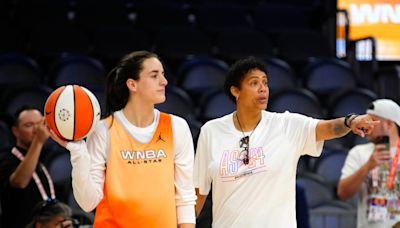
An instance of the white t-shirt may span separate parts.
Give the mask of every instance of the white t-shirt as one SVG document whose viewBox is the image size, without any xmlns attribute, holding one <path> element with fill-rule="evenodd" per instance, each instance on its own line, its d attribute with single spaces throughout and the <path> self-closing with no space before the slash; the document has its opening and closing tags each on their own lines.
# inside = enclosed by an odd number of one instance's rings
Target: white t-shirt
<svg viewBox="0 0 400 228">
<path fill-rule="evenodd" d="M 67 149 L 71 152 L 72 174 L 72 182 L 74 195 L 79 205 L 86 211 L 91 211 L 96 207 L 103 197 L 103 190 L 105 178 L 106 164 L 109 151 L 108 150 L 108 129 L 104 121 L 100 121 L 93 133 L 89 136 L 86 143 L 82 140 L 77 142 L 68 142 Z M 174 144 L 175 164 L 175 185 L 176 195 L 177 215 L 178 223 L 195 223 L 195 215 L 194 208 L 196 197 L 193 185 L 193 178 L 192 174 L 193 170 L 194 151 L 193 142 L 188 124 L 183 118 L 177 116 L 171 115 Z M 114 113 L 115 118 L 122 123 L 130 134 L 138 141 L 142 143 L 146 143 L 150 141 L 158 125 L 160 112 L 155 109 L 154 112 L 155 117 L 154 122 L 147 127 L 141 128 L 132 125 L 125 117 L 122 111 L 118 111 Z"/>
<path fill-rule="evenodd" d="M 239 146 L 239 141 L 243 137 L 243 133 L 234 127 L 232 113 L 223 117 L 207 122 L 201 129 L 195 158 L 194 177 L 195 186 L 199 189 L 201 195 L 208 195 L 212 183 L 213 208 L 213 227 L 241 228 L 245 227 L 252 228 L 259 227 L 266 228 L 271 227 L 296 228 L 295 201 L 295 191 L 296 169 L 299 157 L 305 154 L 319 156 L 322 150 L 323 142 L 316 142 L 315 131 L 318 120 L 292 113 L 274 113 L 262 111 L 262 118 L 250 138 L 250 162 L 246 167 L 240 156 L 242 150 Z M 249 135 L 250 131 L 244 134 Z"/>
<path fill-rule="evenodd" d="M 369 189 L 372 182 L 371 171 L 369 175 L 365 180 L 362 185 L 358 196 L 357 221 L 357 228 L 381 228 L 392 227 L 396 222 L 396 220 L 391 220 L 389 219 L 383 222 L 369 222 L 367 218 L 368 200 L 370 197 L 368 193 L 368 187 Z M 354 173 L 362 167 L 366 163 L 367 163 L 374 149 L 374 143 L 368 143 L 366 144 L 358 145 L 352 148 L 349 152 L 344 165 L 342 171 L 341 179 L 348 177 Z M 395 148 L 391 148 L 392 157 L 395 153 Z M 396 171 L 399 172 L 399 166 Z M 396 174 L 397 177 L 400 174 Z M 396 188 L 396 182 L 395 185 Z"/>
</svg>

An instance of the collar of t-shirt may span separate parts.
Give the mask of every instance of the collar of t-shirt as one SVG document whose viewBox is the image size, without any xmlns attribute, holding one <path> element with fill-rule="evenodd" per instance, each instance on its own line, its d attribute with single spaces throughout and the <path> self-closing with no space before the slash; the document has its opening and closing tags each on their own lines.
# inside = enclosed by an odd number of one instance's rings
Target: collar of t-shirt
<svg viewBox="0 0 400 228">
<path fill-rule="evenodd" d="M 123 113 L 122 110 L 115 112 L 115 116 L 125 128 L 132 137 L 139 142 L 143 144 L 147 143 L 151 140 L 158 125 L 160 112 L 156 109 L 154 109 L 154 121 L 148 126 L 143 128 L 139 127 L 136 126 L 129 122 L 128 120 Z"/>
</svg>

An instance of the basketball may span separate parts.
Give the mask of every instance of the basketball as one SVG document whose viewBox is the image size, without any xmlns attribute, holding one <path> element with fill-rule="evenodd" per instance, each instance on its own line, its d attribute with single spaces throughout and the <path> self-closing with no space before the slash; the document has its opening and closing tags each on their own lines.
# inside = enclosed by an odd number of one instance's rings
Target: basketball
<svg viewBox="0 0 400 228">
<path fill-rule="evenodd" d="M 45 116 L 47 125 L 56 135 L 65 140 L 70 141 L 77 141 L 82 139 L 92 132 L 100 119 L 101 112 L 98 100 L 96 98 L 89 90 L 81 86 L 75 85 L 68 85 L 60 87 L 51 93 L 45 104 Z"/>
</svg>

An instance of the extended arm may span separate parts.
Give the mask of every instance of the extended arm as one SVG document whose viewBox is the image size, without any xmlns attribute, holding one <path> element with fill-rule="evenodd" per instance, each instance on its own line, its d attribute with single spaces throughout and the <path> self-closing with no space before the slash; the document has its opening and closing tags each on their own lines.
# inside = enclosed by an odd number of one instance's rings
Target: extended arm
<svg viewBox="0 0 400 228">
<path fill-rule="evenodd" d="M 322 120 L 318 122 L 316 129 L 316 137 L 317 141 L 328 140 L 341 137 L 347 134 L 351 131 L 356 134 L 360 135 L 361 137 L 365 137 L 365 134 L 370 134 L 375 126 L 380 121 L 373 121 L 371 117 L 367 114 L 358 116 L 355 115 L 350 117 L 347 122 L 348 126 L 345 125 L 345 117 L 329 120 Z"/>
</svg>

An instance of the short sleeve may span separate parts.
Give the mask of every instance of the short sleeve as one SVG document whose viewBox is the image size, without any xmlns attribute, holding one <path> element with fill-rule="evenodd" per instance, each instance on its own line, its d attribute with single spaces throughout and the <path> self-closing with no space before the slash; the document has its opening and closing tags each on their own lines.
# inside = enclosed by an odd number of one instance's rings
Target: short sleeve
<svg viewBox="0 0 400 228">
<path fill-rule="evenodd" d="M 319 120 L 299 114 L 290 113 L 286 112 L 287 117 L 289 122 L 286 132 L 291 141 L 296 143 L 296 150 L 300 155 L 304 155 L 319 156 L 321 153 L 323 146 L 323 141 L 317 142 L 316 139 L 316 127 L 319 121 Z"/>
<path fill-rule="evenodd" d="M 356 146 L 349 151 L 342 169 L 342 173 L 340 179 L 346 178 L 356 172 L 364 163 L 359 155 L 358 150 L 359 152 L 360 146 Z M 366 154 L 368 153 L 366 152 L 365 152 Z"/>
</svg>

